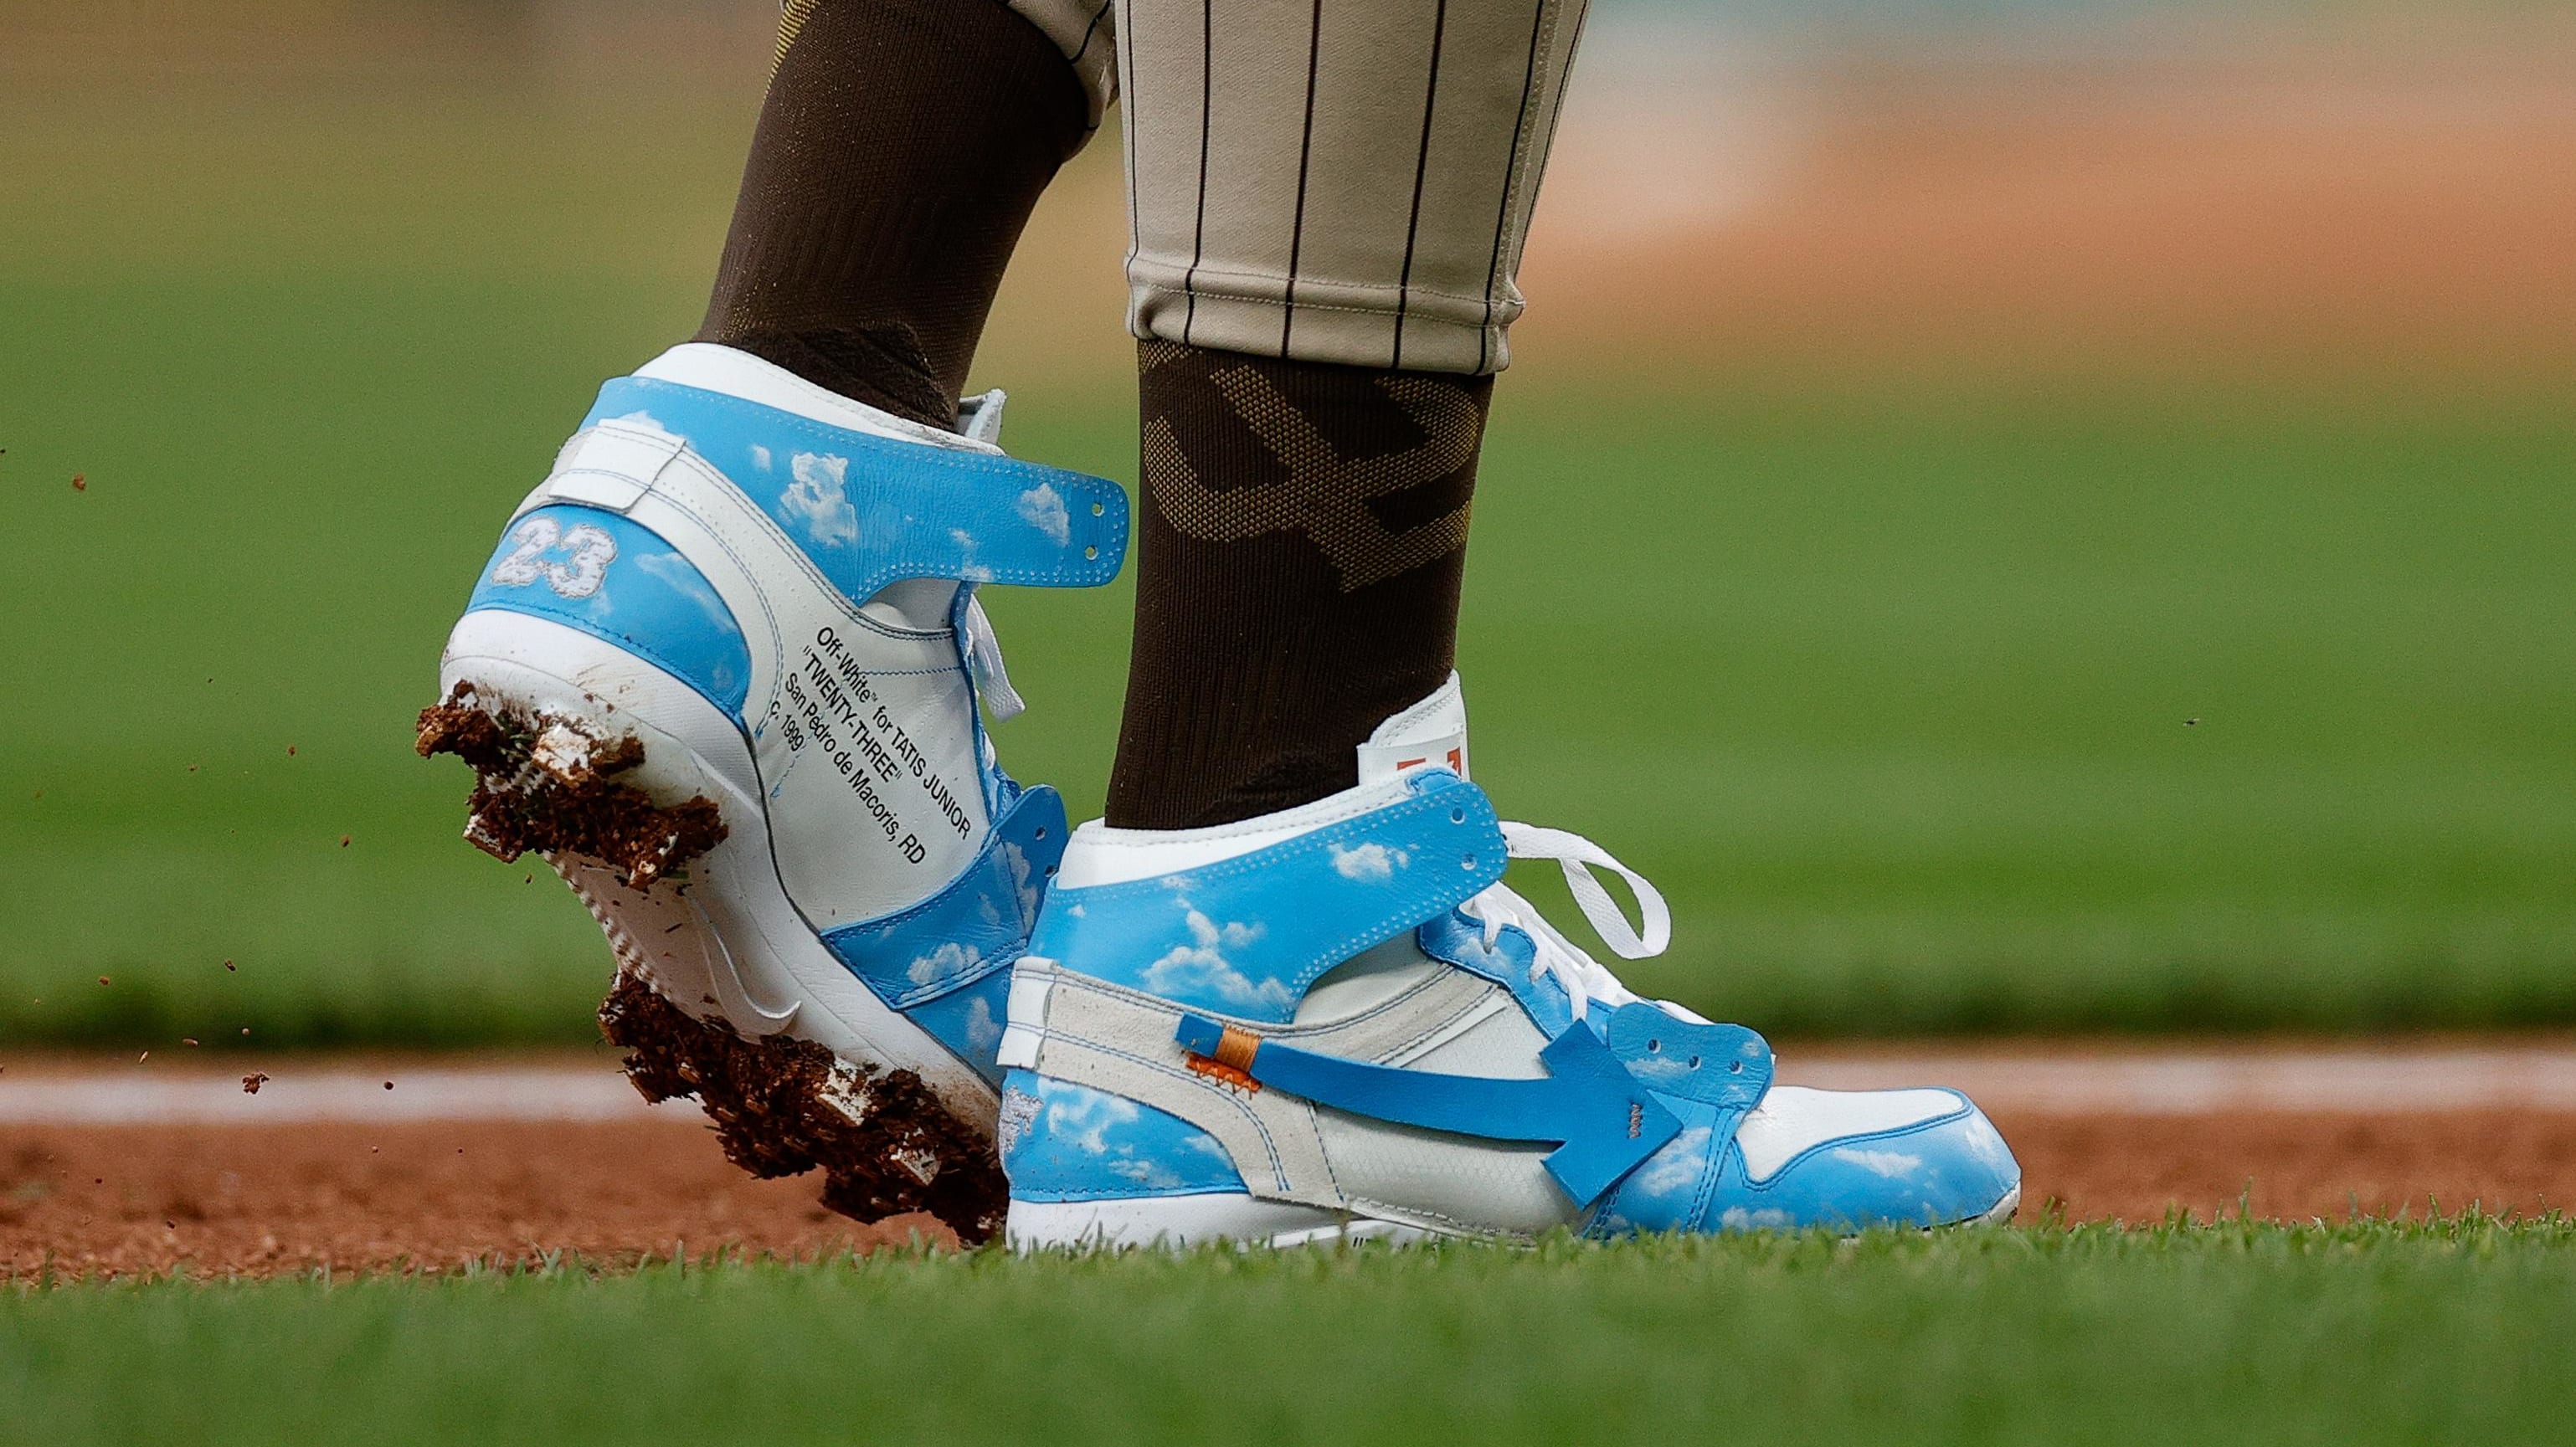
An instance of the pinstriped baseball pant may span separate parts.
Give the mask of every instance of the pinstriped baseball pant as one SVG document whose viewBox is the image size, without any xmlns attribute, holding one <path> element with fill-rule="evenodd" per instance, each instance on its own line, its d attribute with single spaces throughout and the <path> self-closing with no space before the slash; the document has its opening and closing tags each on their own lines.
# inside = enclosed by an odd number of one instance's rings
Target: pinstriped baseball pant
<svg viewBox="0 0 2576 1447">
<path fill-rule="evenodd" d="M 1129 327 L 1139 337 L 1305 361 L 1469 374 L 1495 373 L 1508 363 L 1507 330 L 1524 306 L 1514 280 L 1584 11 L 1585 0 L 1006 0 L 1065 53 L 1088 89 L 1094 117 L 1122 97 L 1131 234 Z"/>
</svg>

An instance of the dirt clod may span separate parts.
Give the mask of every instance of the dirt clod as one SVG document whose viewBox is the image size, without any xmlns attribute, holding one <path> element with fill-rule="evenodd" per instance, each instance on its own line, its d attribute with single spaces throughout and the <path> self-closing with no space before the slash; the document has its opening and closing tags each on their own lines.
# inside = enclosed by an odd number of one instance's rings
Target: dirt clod
<svg viewBox="0 0 2576 1447">
<path fill-rule="evenodd" d="M 534 718 L 477 704 L 472 684 L 460 683 L 445 702 L 421 711 L 415 748 L 423 757 L 452 752 L 476 770 L 477 782 L 468 804 L 467 839 L 505 862 L 528 852 L 585 854 L 615 866 L 627 888 L 645 889 L 671 869 L 718 843 L 728 832 L 716 805 L 701 794 L 668 807 L 656 805 L 644 791 L 612 778 L 643 761 L 643 745 L 631 737 L 574 747 L 570 740 L 585 739 L 561 720 Z"/>
<path fill-rule="evenodd" d="M 990 1238 L 1001 1225 L 1008 1190 L 990 1141 L 950 1113 L 912 1071 L 867 1072 L 838 1061 L 822 1044 L 777 1037 L 748 1042 L 725 1023 L 698 1019 L 670 1003 L 633 972 L 622 969 L 599 1013 L 604 1036 L 627 1050 L 627 1076 L 649 1101 L 694 1096 L 712 1119 L 726 1157 L 755 1176 L 774 1177 L 820 1169 L 826 1174 L 821 1203 L 864 1224 L 913 1211 L 929 1211 L 970 1245 Z"/>
<path fill-rule="evenodd" d="M 242 1088 L 245 1094 L 257 1094 L 262 1086 L 272 1078 L 264 1072 L 255 1071 L 242 1076 Z"/>
</svg>

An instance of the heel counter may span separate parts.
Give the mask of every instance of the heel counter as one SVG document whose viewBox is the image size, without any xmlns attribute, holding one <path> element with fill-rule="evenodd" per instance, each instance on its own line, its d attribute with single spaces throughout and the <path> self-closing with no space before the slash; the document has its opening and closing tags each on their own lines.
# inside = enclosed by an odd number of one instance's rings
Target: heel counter
<svg viewBox="0 0 2576 1447">
<path fill-rule="evenodd" d="M 689 685 L 739 724 L 748 694 L 752 664 L 744 632 L 709 580 L 666 539 L 619 514 L 572 504 L 550 504 L 514 520 L 479 577 L 466 609 L 516 612 L 564 624 L 635 654 Z"/>
</svg>

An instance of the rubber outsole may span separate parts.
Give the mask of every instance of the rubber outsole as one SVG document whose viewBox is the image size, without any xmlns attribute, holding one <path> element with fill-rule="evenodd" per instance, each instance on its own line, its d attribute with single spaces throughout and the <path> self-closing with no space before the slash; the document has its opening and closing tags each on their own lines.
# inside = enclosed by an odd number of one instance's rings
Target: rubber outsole
<svg viewBox="0 0 2576 1447">
<path fill-rule="evenodd" d="M 1014 1252 L 1055 1251 L 1182 1250 L 1209 1244 L 1280 1248 L 1375 1240 L 1401 1245 L 1429 1240 L 1440 1234 L 1407 1224 L 1257 1199 L 1234 1192 L 1070 1203 L 1012 1202 L 1006 1238 Z M 2017 1182 L 1993 1207 L 1975 1217 L 1924 1229 L 1928 1232 L 2000 1226 L 2016 1215 L 2023 1191 Z"/>
<path fill-rule="evenodd" d="M 826 1045 L 781 1033 L 747 1039 L 726 1020 L 713 994 L 686 1001 L 687 964 L 661 937 L 709 929 L 703 911 L 687 900 L 689 862 L 729 836 L 721 808 L 704 794 L 662 803 L 627 781 L 646 760 L 641 738 L 605 731 L 591 717 L 522 709 L 484 695 L 467 679 L 420 715 L 416 747 L 424 757 L 454 753 L 476 771 L 464 837 L 504 861 L 537 852 L 565 879 L 602 927 L 617 957 L 617 971 L 598 1015 L 604 1036 L 623 1049 L 628 1079 L 648 1101 L 694 1098 L 709 1115 L 726 1158 L 757 1177 L 824 1172 L 823 1205 L 865 1223 L 917 1210 L 933 1214 L 969 1245 L 987 1240 L 1003 1226 L 1007 1187 L 988 1134 L 954 1115 L 914 1071 L 843 1059 Z M 722 942 L 696 939 L 696 952 L 722 951 Z"/>
</svg>

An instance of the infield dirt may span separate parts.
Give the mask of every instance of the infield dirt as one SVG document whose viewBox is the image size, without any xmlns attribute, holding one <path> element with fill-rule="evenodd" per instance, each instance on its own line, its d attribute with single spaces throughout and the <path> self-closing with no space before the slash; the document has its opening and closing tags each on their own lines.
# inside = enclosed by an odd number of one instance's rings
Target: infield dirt
<svg viewBox="0 0 2576 1447">
<path fill-rule="evenodd" d="M 723 1252 L 798 1258 L 956 1237 L 926 1213 L 860 1226 L 820 1205 L 812 1178 L 755 1180 L 727 1163 L 693 1108 L 679 1102 L 618 1118 L 550 1120 L 298 1120 L 270 1123 L 0 1123 L 0 1269 L 17 1277 L 122 1275 L 258 1276 L 309 1271 L 443 1271 L 541 1260 L 560 1251 L 609 1268 Z M 2054 1210 L 2070 1221 L 2152 1222 L 2172 1212 L 2296 1219 L 2462 1209 L 2531 1215 L 2576 1202 L 2576 1110 L 2524 1105 L 2393 1112 L 2230 1107 L 2194 1113 L 2071 1112 L 1998 1104 L 1993 1113 L 2026 1168 L 2025 1221 Z"/>
</svg>

